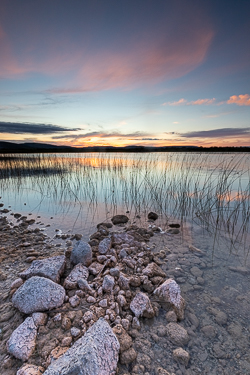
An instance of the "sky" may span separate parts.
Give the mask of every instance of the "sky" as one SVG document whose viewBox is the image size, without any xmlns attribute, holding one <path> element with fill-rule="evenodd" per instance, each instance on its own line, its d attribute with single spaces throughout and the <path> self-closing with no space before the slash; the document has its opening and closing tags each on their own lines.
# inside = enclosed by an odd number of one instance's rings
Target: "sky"
<svg viewBox="0 0 250 375">
<path fill-rule="evenodd" d="M 80 146 L 122 146 L 133 145 L 156 146 L 250 146 L 250 0 L 210 0 L 206 1 L 194 0 L 70 0 L 0 0 L 0 137 L 1 141 L 28 142 L 42 142 L 59 145 Z"/>
</svg>

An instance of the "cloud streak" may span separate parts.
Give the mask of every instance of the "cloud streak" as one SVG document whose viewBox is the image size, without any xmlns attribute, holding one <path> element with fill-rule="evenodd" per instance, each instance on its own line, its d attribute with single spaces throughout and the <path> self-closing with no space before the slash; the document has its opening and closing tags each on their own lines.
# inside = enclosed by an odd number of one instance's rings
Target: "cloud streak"
<svg viewBox="0 0 250 375">
<path fill-rule="evenodd" d="M 0 133 L 19 134 L 52 134 L 60 132 L 77 131 L 82 129 L 79 128 L 74 128 L 72 129 L 56 125 L 51 124 L 31 123 L 6 122 L 1 122 L 0 120 Z"/>
<path fill-rule="evenodd" d="M 250 127 L 246 127 L 248 128 L 222 128 L 210 130 L 202 131 L 196 131 L 179 134 L 180 137 L 189 138 L 216 138 L 237 137 L 250 137 Z"/>
</svg>

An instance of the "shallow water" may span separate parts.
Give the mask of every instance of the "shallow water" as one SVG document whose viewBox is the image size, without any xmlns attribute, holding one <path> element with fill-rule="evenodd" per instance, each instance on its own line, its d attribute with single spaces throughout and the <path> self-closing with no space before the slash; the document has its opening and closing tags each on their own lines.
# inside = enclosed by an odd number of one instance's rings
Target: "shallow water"
<svg viewBox="0 0 250 375">
<path fill-rule="evenodd" d="M 162 227 L 163 233 L 156 233 L 149 245 L 156 251 L 163 249 L 167 250 L 167 263 L 162 266 L 168 277 L 174 277 L 179 284 L 187 304 L 185 320 L 180 324 L 188 330 L 190 341 L 185 349 L 190 353 L 190 362 L 187 368 L 176 363 L 171 356 L 174 347 L 162 333 L 162 329 L 167 323 L 164 310 L 160 309 L 158 317 L 150 321 L 145 320 L 141 331 L 135 339 L 135 348 L 139 354 L 138 363 L 144 366 L 144 373 L 156 374 L 157 365 L 177 374 L 250 374 L 249 342 L 250 280 L 250 251 L 249 220 L 250 211 L 249 178 L 250 156 L 241 154 L 163 154 L 107 154 L 47 155 L 38 162 L 36 156 L 26 156 L 31 159 L 26 163 L 25 159 L 17 161 L 16 168 L 8 172 L 10 176 L 0 179 L 1 200 L 10 211 L 5 214 L 14 224 L 18 221 L 11 214 L 18 212 L 36 220 L 36 225 L 53 237 L 57 228 L 64 233 L 81 233 L 86 240 L 95 230 L 96 224 L 109 219 L 116 213 L 125 213 L 129 216 L 131 223 L 144 226 L 153 225 L 147 222 L 147 212 L 154 211 L 160 215 L 155 225 Z M 177 221 L 181 224 L 180 234 L 174 235 L 164 233 L 168 223 Z M 192 245 L 201 250 L 203 254 L 189 251 L 188 245 Z M 124 374 L 128 371 L 121 367 L 119 373 Z"/>
</svg>

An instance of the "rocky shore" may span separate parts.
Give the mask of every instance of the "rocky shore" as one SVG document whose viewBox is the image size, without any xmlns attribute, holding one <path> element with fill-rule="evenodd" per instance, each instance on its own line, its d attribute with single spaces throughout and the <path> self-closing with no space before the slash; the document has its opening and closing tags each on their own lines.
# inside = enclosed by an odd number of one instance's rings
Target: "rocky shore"
<svg viewBox="0 0 250 375">
<path fill-rule="evenodd" d="M 65 245 L 54 244 L 39 228 L 32 229 L 32 224 L 25 219 L 19 221 L 18 225 L 11 225 L 5 216 L 0 217 L 0 231 L 1 235 L 0 254 L 2 267 L 0 275 L 1 296 L 0 323 L 1 374 L 6 375 L 106 374 L 137 375 L 228 374 L 224 368 L 226 364 L 238 375 L 232 343 L 237 337 L 242 353 L 244 345 L 249 346 L 248 338 L 244 335 L 240 324 L 230 320 L 228 314 L 217 307 L 220 303 L 219 298 L 211 297 L 206 316 L 199 317 L 184 296 L 191 292 L 195 295 L 204 293 L 204 270 L 212 268 L 205 252 L 189 244 L 176 247 L 176 240 L 180 235 L 179 225 L 173 222 L 164 233 L 155 223 L 156 217 L 150 212 L 148 228 L 142 228 L 130 223 L 126 215 L 116 215 L 110 222 L 100 223 L 88 242 L 83 241 L 78 234 L 70 237 L 62 234 Z M 199 364 L 207 360 L 206 370 L 200 370 Z M 247 276 L 235 267 L 238 276 Z M 220 338 L 226 331 L 227 341 Z M 210 345 L 213 356 L 211 361 L 209 355 Z M 206 292 L 203 299 L 209 298 Z"/>
</svg>

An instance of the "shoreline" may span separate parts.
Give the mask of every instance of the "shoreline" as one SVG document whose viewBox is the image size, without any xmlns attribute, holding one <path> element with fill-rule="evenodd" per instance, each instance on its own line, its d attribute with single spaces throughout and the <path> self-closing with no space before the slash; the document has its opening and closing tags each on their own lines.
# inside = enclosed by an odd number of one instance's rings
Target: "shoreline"
<svg viewBox="0 0 250 375">
<path fill-rule="evenodd" d="M 118 362 L 118 374 L 152 374 L 153 369 L 157 370 L 156 374 L 184 374 L 194 374 L 198 367 L 197 360 L 194 356 L 195 350 L 195 342 L 203 335 L 208 342 L 215 339 L 214 333 L 216 328 L 208 324 L 204 325 L 195 311 L 188 295 L 192 293 L 203 293 L 207 283 L 202 273 L 210 267 L 207 254 L 189 248 L 187 243 L 180 245 L 180 233 L 164 236 L 157 232 L 144 230 L 145 239 L 142 228 L 133 228 L 129 223 L 118 226 L 113 226 L 112 231 L 105 226 L 90 237 L 90 243 L 93 255 L 92 263 L 96 263 L 94 269 L 104 265 L 114 254 L 105 259 L 98 249 L 100 242 L 106 238 L 111 238 L 116 233 L 134 233 L 137 238 L 133 240 L 135 246 L 125 245 L 119 245 L 114 242 L 112 246 L 116 253 L 117 263 L 113 264 L 111 268 L 117 268 L 128 278 L 134 278 L 133 282 L 135 286 L 131 285 L 120 294 L 126 299 L 124 314 L 122 309 L 116 312 L 116 299 L 118 295 L 114 295 L 114 300 L 109 300 L 110 294 L 104 291 L 108 306 L 101 309 L 114 311 L 116 316 L 106 318 L 112 328 L 123 322 L 122 328 L 131 339 L 127 338 L 132 345 L 123 352 L 130 351 L 127 355 L 123 355 L 125 363 Z M 65 249 L 52 245 L 49 238 L 38 229 L 21 225 L 13 229 L 6 220 L 1 217 L 1 264 L 6 266 L 0 280 L 2 298 L 5 302 L 1 307 L 1 345 L 4 355 L 1 359 L 3 366 L 1 374 L 14 375 L 23 362 L 7 354 L 6 343 L 12 333 L 24 320 L 27 315 L 19 312 L 12 306 L 11 297 L 15 292 L 15 288 L 10 289 L 12 282 L 17 279 L 20 272 L 28 268 L 33 260 L 32 255 L 41 261 L 53 256 L 66 254 L 66 267 L 59 283 L 63 285 L 73 268 L 69 257 L 74 246 L 69 242 Z M 90 308 L 94 306 L 100 308 L 99 304 L 98 289 L 102 286 L 104 277 L 110 274 L 110 266 L 109 265 L 95 282 L 97 275 L 91 274 L 88 283 L 93 287 L 94 293 L 86 294 L 79 286 L 75 289 L 66 289 L 67 298 L 62 307 L 47 312 L 47 324 L 38 329 L 36 348 L 28 363 L 38 366 L 45 366 L 51 354 L 56 356 L 63 353 L 58 348 L 66 348 L 63 343 L 65 338 L 67 344 L 77 341 L 90 328 L 83 318 L 87 310 L 93 312 Z M 180 286 L 181 294 L 187 301 L 184 319 L 179 321 L 172 307 L 167 313 L 162 307 L 152 296 L 153 291 L 168 278 L 174 278 Z M 148 295 L 154 310 L 154 317 L 139 318 L 140 324 L 140 329 L 132 327 L 134 315 L 131 311 L 130 304 L 138 291 Z M 178 325 L 187 332 L 189 340 L 182 345 L 171 342 L 171 334 L 165 329 L 169 323 Z M 222 327 L 229 324 L 228 319 L 216 306 L 220 302 L 214 298 L 215 307 L 211 307 L 211 299 L 209 305 L 212 316 L 217 319 L 216 324 Z M 142 274 L 148 265 L 154 263 L 165 273 L 166 277 L 156 276 L 149 277 Z M 174 355 L 174 350 L 182 346 L 183 350 L 190 354 L 190 360 L 186 367 Z M 223 368 L 223 361 L 234 359 L 231 354 L 220 354 L 217 347 L 217 363 L 216 368 Z M 187 266 L 195 283 L 188 287 L 184 281 L 184 271 Z M 131 269 L 131 261 L 142 262 L 141 270 Z M 68 300 L 72 298 L 76 300 L 80 299 L 79 305 L 73 307 Z M 125 248 L 130 249 L 124 258 L 120 258 L 120 251 Z M 119 285 L 118 278 L 114 275 L 115 285 Z M 117 316 L 121 318 L 121 322 L 114 323 Z M 137 257 L 141 252 L 145 252 L 142 257 Z M 65 326 L 66 321 L 70 324 L 70 328 Z M 97 281 L 99 288 L 93 286 Z M 43 254 L 38 253 L 42 248 Z M 6 246 L 2 241 L 6 239 Z M 200 333 L 197 338 L 197 329 Z M 177 260 L 179 266 L 175 267 Z M 157 367 L 162 367 L 158 372 Z M 168 354 L 166 359 L 166 349 Z"/>
</svg>

